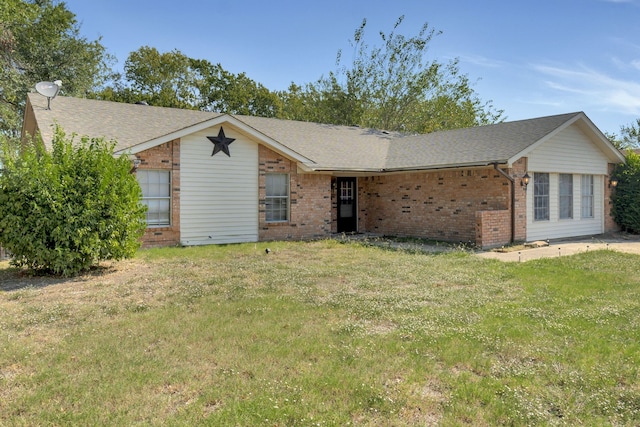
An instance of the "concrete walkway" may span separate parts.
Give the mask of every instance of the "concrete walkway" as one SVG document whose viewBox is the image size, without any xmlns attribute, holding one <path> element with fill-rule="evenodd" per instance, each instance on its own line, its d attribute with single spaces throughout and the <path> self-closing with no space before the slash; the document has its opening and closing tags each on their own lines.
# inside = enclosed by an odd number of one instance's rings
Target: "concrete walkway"
<svg viewBox="0 0 640 427">
<path fill-rule="evenodd" d="M 611 234 L 546 242 L 536 242 L 543 246 L 535 247 L 529 244 L 507 248 L 502 251 L 498 250 L 490 250 L 473 252 L 476 256 L 508 262 L 523 262 L 540 258 L 566 256 L 588 251 L 601 250 L 611 250 L 636 254 L 640 254 L 640 235 L 632 235 L 624 233 L 613 233 Z M 441 244 L 399 241 L 392 238 L 388 238 L 369 233 L 364 234 L 346 235 L 335 235 L 334 238 L 365 242 L 370 245 L 431 253 L 448 252 L 456 249 L 450 244 L 445 243 Z"/>
<path fill-rule="evenodd" d="M 477 256 L 485 258 L 496 259 L 507 262 L 523 262 L 538 258 L 566 256 L 589 251 L 598 250 L 612 250 L 629 253 L 640 254 L 640 236 L 615 233 L 617 234 L 597 236 L 581 239 L 550 241 L 548 245 L 537 247 L 529 247 L 515 248 L 509 251 L 487 251 L 477 253 Z"/>
</svg>

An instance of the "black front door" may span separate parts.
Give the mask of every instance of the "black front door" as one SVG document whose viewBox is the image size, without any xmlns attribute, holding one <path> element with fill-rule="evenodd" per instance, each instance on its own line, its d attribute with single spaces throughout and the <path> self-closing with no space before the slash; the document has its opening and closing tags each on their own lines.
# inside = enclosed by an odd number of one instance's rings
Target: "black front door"
<svg viewBox="0 0 640 427">
<path fill-rule="evenodd" d="M 337 209 L 338 213 L 337 218 L 337 231 L 340 233 L 357 232 L 357 202 L 356 197 L 357 193 L 356 178 L 337 178 Z"/>
</svg>

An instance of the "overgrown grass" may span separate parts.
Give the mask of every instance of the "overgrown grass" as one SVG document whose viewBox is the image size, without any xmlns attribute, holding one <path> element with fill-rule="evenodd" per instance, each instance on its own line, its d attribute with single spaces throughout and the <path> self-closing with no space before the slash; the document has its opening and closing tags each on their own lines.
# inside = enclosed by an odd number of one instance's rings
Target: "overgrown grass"
<svg viewBox="0 0 640 427">
<path fill-rule="evenodd" d="M 591 252 L 575 256 L 509 264 L 480 259 L 467 253 L 428 254 L 331 241 L 233 245 L 142 251 L 136 260 L 116 264 L 75 279 L 30 278 L 0 262 L 0 425 L 363 425 L 640 425 L 640 257 L 607 251 Z"/>
</svg>

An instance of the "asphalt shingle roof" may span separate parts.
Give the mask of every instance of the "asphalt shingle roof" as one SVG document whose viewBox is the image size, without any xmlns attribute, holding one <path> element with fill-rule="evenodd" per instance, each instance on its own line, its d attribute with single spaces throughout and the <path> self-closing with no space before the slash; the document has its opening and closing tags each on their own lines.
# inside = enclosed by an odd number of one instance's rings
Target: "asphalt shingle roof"
<svg viewBox="0 0 640 427">
<path fill-rule="evenodd" d="M 29 93 L 28 98 L 33 107 L 40 131 L 44 141 L 51 141 L 53 134 L 53 125 L 58 124 L 67 134 L 76 133 L 81 136 L 102 137 L 117 142 L 116 151 L 132 147 L 147 141 L 161 137 L 177 130 L 186 128 L 221 115 L 217 113 L 139 105 L 60 96 L 55 98 L 51 102 L 51 110 L 47 110 L 47 99 L 39 94 Z"/>
<path fill-rule="evenodd" d="M 557 129 L 565 123 L 581 113 L 570 113 L 533 119 L 523 120 L 476 127 L 436 132 L 430 134 L 410 136 L 397 140 L 397 144 L 392 144 L 386 163 L 388 169 L 398 169 L 428 166 L 445 167 L 471 165 L 485 162 L 490 163 L 494 162 L 503 163 L 517 155 Z"/>
<path fill-rule="evenodd" d="M 408 135 L 349 126 L 341 126 L 238 115 L 232 117 L 311 161 L 307 164 L 317 170 L 389 170 L 430 169 L 487 164 L 495 162 L 504 163 L 582 113 L 578 112 L 498 124 L 419 135 Z M 37 94 L 28 94 L 41 133 L 45 141 L 51 141 L 54 123 L 59 124 L 66 132 L 95 137 L 101 136 L 117 141 L 116 151 L 125 150 L 148 141 L 160 139 L 170 134 L 222 116 L 218 113 L 157 107 L 68 97 L 57 97 L 51 101 L 51 110 L 47 110 L 47 99 Z"/>
</svg>

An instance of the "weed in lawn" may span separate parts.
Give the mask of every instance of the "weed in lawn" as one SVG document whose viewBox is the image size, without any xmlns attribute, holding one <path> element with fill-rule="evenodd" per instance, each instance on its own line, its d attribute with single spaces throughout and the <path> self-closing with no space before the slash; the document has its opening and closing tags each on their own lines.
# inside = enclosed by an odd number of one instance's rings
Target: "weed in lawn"
<svg viewBox="0 0 640 427">
<path fill-rule="evenodd" d="M 440 255 L 350 242 L 322 241 L 300 243 L 270 242 L 271 253 L 266 256 L 264 243 L 141 251 L 139 257 L 75 279 L 24 278 L 16 271 L 0 265 L 0 340 L 4 345 L 0 354 L 0 424 L 52 424 L 291 425 L 496 425 L 570 424 L 631 425 L 640 424 L 640 343 L 640 257 L 598 250 L 576 256 L 514 264 L 482 260 L 462 250 Z"/>
</svg>

